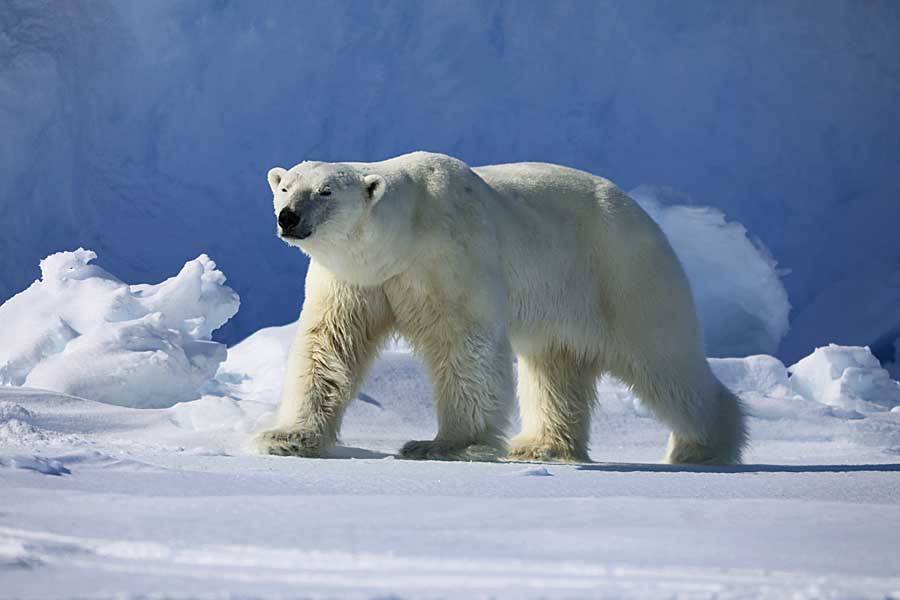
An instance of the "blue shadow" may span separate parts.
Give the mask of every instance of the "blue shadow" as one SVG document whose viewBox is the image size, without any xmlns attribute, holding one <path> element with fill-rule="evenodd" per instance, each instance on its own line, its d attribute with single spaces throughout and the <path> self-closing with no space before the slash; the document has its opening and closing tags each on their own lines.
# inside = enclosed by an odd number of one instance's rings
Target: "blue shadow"
<svg viewBox="0 0 900 600">
<path fill-rule="evenodd" d="M 839 473 L 862 472 L 900 472 L 900 464 L 896 463 L 876 464 L 853 464 L 839 465 L 835 464 L 813 465 L 785 465 L 751 464 L 724 466 L 678 465 L 643 463 L 596 463 L 576 466 L 577 470 L 612 472 L 691 473 Z"/>
</svg>

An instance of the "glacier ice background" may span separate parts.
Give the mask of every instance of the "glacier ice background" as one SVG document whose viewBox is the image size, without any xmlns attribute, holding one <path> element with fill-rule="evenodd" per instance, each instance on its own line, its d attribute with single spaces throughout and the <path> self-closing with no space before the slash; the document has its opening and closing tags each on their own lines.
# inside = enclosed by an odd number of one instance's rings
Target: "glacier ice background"
<svg viewBox="0 0 900 600">
<path fill-rule="evenodd" d="M 266 325 L 293 321 L 300 307 L 305 261 L 276 240 L 264 172 L 270 167 L 309 159 L 374 161 L 415 149 L 447 152 L 474 164 L 536 159 L 566 164 L 604 175 L 628 190 L 643 184 L 671 187 L 692 203 L 713 206 L 752 232 L 790 274 L 783 278 L 793 306 L 791 327 L 777 354 L 790 363 L 827 343 L 870 345 L 885 362 L 892 362 L 900 332 L 899 162 L 900 140 L 900 4 L 894 2 L 590 3 L 576 2 L 268 2 L 10 1 L 0 5 L 0 166 L 0 301 L 36 279 L 38 259 L 67 248 L 92 247 L 124 281 L 158 281 L 201 252 L 214 255 L 243 299 L 243 309 L 216 334 L 229 344 Z"/>
</svg>

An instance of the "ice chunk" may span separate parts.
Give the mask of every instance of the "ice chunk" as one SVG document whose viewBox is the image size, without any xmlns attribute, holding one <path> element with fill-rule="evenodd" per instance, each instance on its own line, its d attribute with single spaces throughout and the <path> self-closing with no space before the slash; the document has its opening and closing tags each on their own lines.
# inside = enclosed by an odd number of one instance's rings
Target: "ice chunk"
<svg viewBox="0 0 900 600">
<path fill-rule="evenodd" d="M 530 467 L 514 472 L 514 475 L 520 476 L 531 477 L 548 477 L 553 475 L 549 470 L 544 467 Z"/>
<path fill-rule="evenodd" d="M 788 370 L 782 362 L 774 357 L 766 355 L 755 355 L 744 358 L 710 359 L 709 363 L 716 376 L 728 387 L 742 398 L 749 414 L 756 418 L 773 421 L 791 419 L 816 420 L 824 417 L 837 416 L 834 409 L 800 395 L 791 386 Z"/>
<path fill-rule="evenodd" d="M 25 386 L 56 391 L 118 405 L 144 408 L 169 406 L 175 402 L 197 398 L 200 386 L 213 377 L 227 350 L 222 344 L 185 338 L 180 332 L 166 328 L 161 313 L 154 313 L 138 319 L 108 324 L 94 329 L 68 343 L 63 351 L 48 357 L 36 365 L 25 380 Z"/>
<path fill-rule="evenodd" d="M 789 301 L 775 262 L 765 247 L 758 241 L 750 239 L 747 231 L 741 224 L 726 221 L 724 213 L 715 208 L 678 205 L 685 200 L 666 189 L 642 186 L 629 193 L 663 229 L 684 267 L 691 284 L 703 329 L 707 355 L 720 357 L 743 356 L 762 353 L 774 354 L 788 330 Z"/>
<path fill-rule="evenodd" d="M 900 405 L 900 383 L 894 381 L 867 347 L 841 346 L 830 344 L 826 347 L 818 348 L 811 354 L 790 367 L 792 388 L 798 393 L 810 399 L 845 410 L 863 413 L 883 411 Z"/>
<path fill-rule="evenodd" d="M 59 286 L 64 285 L 68 282 L 93 278 L 116 281 L 111 275 L 97 265 L 89 264 L 98 257 L 94 252 L 81 248 L 71 252 L 61 252 L 53 254 L 40 261 L 40 267 L 42 274 L 42 280 L 49 286 Z"/>
<path fill-rule="evenodd" d="M 157 312 L 162 316 L 164 326 L 182 331 L 193 338 L 209 339 L 212 332 L 222 326 L 235 314 L 237 306 L 237 296 L 230 288 L 224 285 L 225 277 L 223 273 L 216 269 L 216 264 L 205 253 L 196 259 L 185 264 L 179 274 L 157 285 L 139 285 L 131 286 L 132 292 L 139 298 L 142 305 L 150 312 Z"/>
<path fill-rule="evenodd" d="M 240 302 L 236 293 L 224 284 L 225 277 L 205 254 L 187 263 L 178 275 L 159 284 L 129 286 L 92 262 L 97 254 L 81 249 L 52 255 L 41 261 L 42 278 L 0 307 L 0 384 L 33 386 L 118 405 L 140 407 L 165 407 L 200 397 L 200 390 L 213 376 L 227 355 L 224 345 L 211 341 L 211 333 L 236 313 Z"/>
<path fill-rule="evenodd" d="M 788 377 L 788 372 L 784 364 L 775 357 L 767 355 L 755 355 L 743 358 L 710 359 L 710 366 L 718 378 L 733 391 L 739 394 L 743 392 L 753 391 L 761 393 L 774 394 L 790 391 L 790 383 Z"/>
</svg>

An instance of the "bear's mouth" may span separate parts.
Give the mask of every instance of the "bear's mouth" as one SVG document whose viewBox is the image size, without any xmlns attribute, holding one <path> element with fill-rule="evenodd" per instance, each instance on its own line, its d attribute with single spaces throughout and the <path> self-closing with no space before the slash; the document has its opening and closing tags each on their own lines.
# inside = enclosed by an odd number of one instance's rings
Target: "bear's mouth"
<svg viewBox="0 0 900 600">
<path fill-rule="evenodd" d="M 279 223 L 279 232 L 281 237 L 287 241 L 294 240 L 304 240 L 310 237 L 327 219 L 331 209 L 326 205 L 319 204 L 307 207 L 302 211 L 298 211 L 294 212 L 294 219 L 287 220 L 283 223 Z"/>
<path fill-rule="evenodd" d="M 304 226 L 300 226 L 288 232 L 281 231 L 281 237 L 287 239 L 292 239 L 303 240 L 311 236 L 312 232 L 312 228 Z"/>
</svg>

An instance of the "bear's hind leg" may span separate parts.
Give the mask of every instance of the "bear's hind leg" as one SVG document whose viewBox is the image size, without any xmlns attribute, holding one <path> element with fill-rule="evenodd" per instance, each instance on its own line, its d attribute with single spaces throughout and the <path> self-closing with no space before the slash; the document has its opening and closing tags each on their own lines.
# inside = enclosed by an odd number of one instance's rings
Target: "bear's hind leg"
<svg viewBox="0 0 900 600">
<path fill-rule="evenodd" d="M 522 432 L 509 442 L 508 460 L 589 462 L 588 447 L 592 409 L 596 399 L 596 381 L 600 371 L 595 361 L 579 357 L 564 349 L 546 350 L 538 356 L 520 356 L 518 363 L 518 391 L 522 424 Z"/>
<path fill-rule="evenodd" d="M 740 464 L 742 460 L 742 452 L 748 438 L 745 426 L 741 401 L 723 385 L 719 383 L 719 390 L 712 396 L 714 400 L 710 403 L 717 411 L 711 431 L 704 431 L 702 427 L 696 427 L 687 434 L 671 432 L 665 462 L 672 464 Z"/>
<path fill-rule="evenodd" d="M 631 384 L 636 393 L 658 418 L 672 429 L 665 461 L 670 464 L 739 464 L 747 441 L 743 408 L 739 399 L 718 380 L 701 356 L 693 366 L 680 359 L 680 365 L 655 364 L 651 369 L 631 369 L 622 379 Z"/>
</svg>

